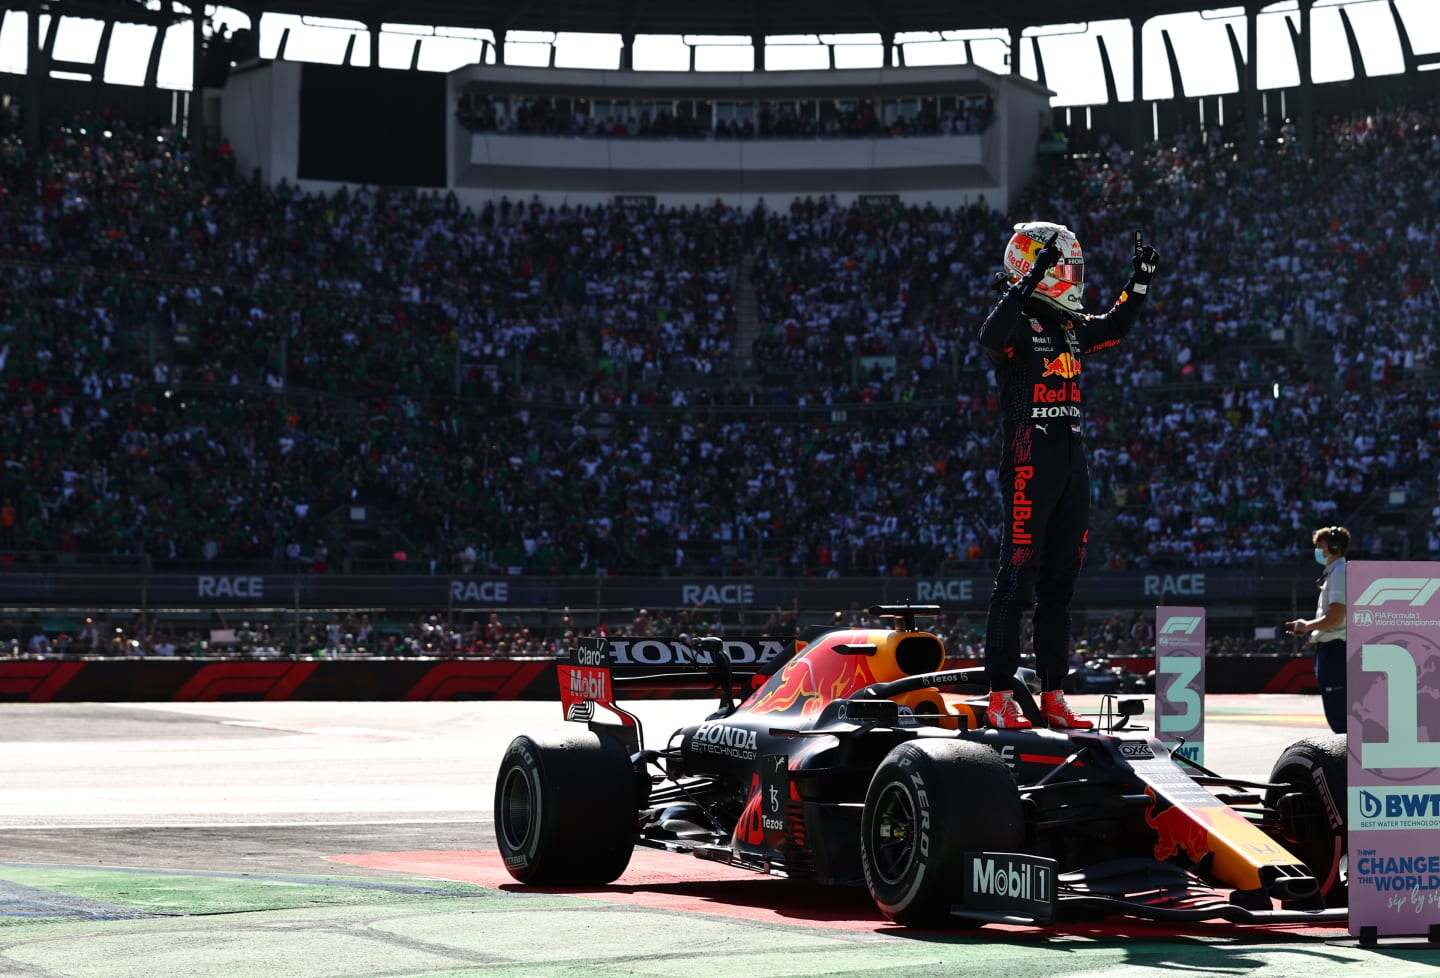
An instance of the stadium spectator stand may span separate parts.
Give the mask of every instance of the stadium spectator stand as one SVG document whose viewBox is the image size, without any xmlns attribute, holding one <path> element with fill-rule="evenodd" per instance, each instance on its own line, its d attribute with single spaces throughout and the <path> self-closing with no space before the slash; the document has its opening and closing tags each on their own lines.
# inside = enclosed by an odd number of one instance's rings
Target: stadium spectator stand
<svg viewBox="0 0 1440 978">
<path fill-rule="evenodd" d="M 498 96 L 462 91 L 457 98 L 456 118 L 467 131 L 615 138 L 715 138 L 719 139 L 830 138 L 964 134 L 983 131 L 993 117 L 993 99 L 980 95 L 881 99 L 879 104 L 858 94 L 848 98 L 757 100 L 737 106 L 744 118 L 719 118 L 712 100 L 690 99 L 658 105 L 622 105 L 604 97 Z"/>
<path fill-rule="evenodd" d="M 1432 557 L 1440 530 L 1434 446 L 1440 424 L 1433 247 L 1440 204 L 1440 119 L 1433 103 L 1334 119 L 1307 154 L 1283 136 L 1246 158 L 1232 132 L 1197 132 L 1137 154 L 1103 143 L 1054 157 L 1012 214 L 801 198 L 756 208 L 571 207 L 537 199 L 466 209 L 452 197 L 355 187 L 326 197 L 236 180 L 221 150 L 197 160 L 173 133 L 94 116 L 69 119 L 31 147 L 8 125 L 0 147 L 1 494 L 9 503 L 0 560 L 179 568 L 521 574 L 879 575 L 984 566 L 996 551 L 992 385 L 973 344 L 1009 224 L 1034 217 L 1068 223 L 1085 243 L 1090 299 L 1109 296 L 1125 276 L 1132 229 L 1143 228 L 1165 257 L 1152 305 L 1126 347 L 1086 361 L 1095 489 L 1091 567 L 1227 566 L 1296 559 L 1308 546 L 1307 527 L 1329 512 L 1377 556 Z M 494 653 L 495 641 L 445 638 Z"/>
</svg>

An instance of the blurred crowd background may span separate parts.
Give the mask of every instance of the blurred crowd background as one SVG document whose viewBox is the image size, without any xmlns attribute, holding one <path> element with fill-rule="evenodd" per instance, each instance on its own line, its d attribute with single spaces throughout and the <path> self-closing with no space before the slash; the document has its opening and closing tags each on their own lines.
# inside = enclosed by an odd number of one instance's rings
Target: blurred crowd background
<svg viewBox="0 0 1440 978">
<path fill-rule="evenodd" d="M 98 114 L 63 119 L 28 146 L 13 115 L 0 123 L 0 562 L 155 570 L 500 575 L 939 576 L 991 574 L 1000 535 L 994 381 L 975 344 L 1011 224 L 1032 218 L 1068 224 L 1086 249 L 1087 309 L 1104 311 L 1125 281 L 1137 229 L 1163 254 L 1149 306 L 1124 346 L 1085 360 L 1086 428 L 1093 455 L 1093 524 L 1087 571 L 1303 563 L 1316 525 L 1346 523 L 1361 555 L 1440 560 L 1437 219 L 1440 214 L 1440 111 L 1432 102 L 1331 119 L 1306 153 L 1285 132 L 1246 153 L 1241 131 L 1199 128 L 1135 154 L 1101 140 L 1054 155 L 1008 214 L 980 200 L 961 210 L 810 198 L 689 209 L 503 200 L 472 210 L 448 195 L 351 188 L 327 196 L 240 179 L 224 141 L 197 156 L 176 133 Z M 523 624 L 406 622 L 375 640 L 357 616 L 322 616 L 304 626 L 309 646 L 485 654 L 543 651 L 565 633 L 530 636 Z M 86 642 L 88 651 L 194 652 L 199 633 L 127 629 Z M 1088 622 L 1081 644 L 1119 649 L 1131 636 L 1132 622 Z M 61 639 L 0 622 L 0 639 L 17 653 Z M 959 644 L 975 642 L 975 622 L 947 621 Z M 258 624 L 244 647 L 266 648 Z M 627 613 L 612 629 L 645 628 Z"/>
</svg>

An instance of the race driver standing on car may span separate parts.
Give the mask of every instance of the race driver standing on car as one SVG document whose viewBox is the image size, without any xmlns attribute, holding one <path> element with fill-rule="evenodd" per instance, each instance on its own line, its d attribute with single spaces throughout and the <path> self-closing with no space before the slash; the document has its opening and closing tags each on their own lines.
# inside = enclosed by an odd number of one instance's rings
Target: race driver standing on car
<svg viewBox="0 0 1440 978">
<path fill-rule="evenodd" d="M 1098 316 L 1082 312 L 1084 260 L 1080 243 L 1068 227 L 1040 222 L 1016 225 L 1003 254 L 1005 293 L 980 328 L 979 345 L 993 365 L 1000 390 L 1002 445 L 999 477 L 1004 506 L 1002 545 L 986 623 L 985 665 L 991 691 L 986 716 L 991 727 L 1020 730 L 1032 726 L 1013 698 L 1012 684 L 1020 663 L 1021 619 L 1033 607 L 1033 646 L 1041 688 L 1041 716 L 1050 727 L 1080 729 L 1094 726 L 1067 705 L 1062 688 L 1070 639 L 1070 606 L 1088 535 L 1090 489 L 1088 457 L 1082 429 L 1082 358 L 1119 344 L 1137 318 L 1158 263 L 1158 253 L 1136 236 L 1132 275 L 1110 311 Z"/>
</svg>

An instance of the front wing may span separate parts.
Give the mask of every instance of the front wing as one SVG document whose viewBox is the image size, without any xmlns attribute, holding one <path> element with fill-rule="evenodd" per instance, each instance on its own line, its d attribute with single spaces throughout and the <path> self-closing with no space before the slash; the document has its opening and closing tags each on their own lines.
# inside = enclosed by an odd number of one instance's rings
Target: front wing
<svg viewBox="0 0 1440 978">
<path fill-rule="evenodd" d="M 1272 900 L 1253 905 L 1234 901 L 1228 891 L 1208 886 L 1181 867 L 1146 859 L 1121 859 L 1072 872 L 1058 873 L 1053 860 L 1022 853 L 967 852 L 961 899 L 949 909 L 954 918 L 982 923 L 1004 923 L 1043 927 L 1074 917 L 1123 916 L 1161 921 L 1221 921 L 1246 924 L 1307 924 L 1319 926 L 1346 923 L 1346 908 L 1300 909 L 1276 906 Z M 785 877 L 783 863 L 742 856 L 728 846 L 642 839 L 641 846 L 682 854 L 762 874 Z"/>
</svg>

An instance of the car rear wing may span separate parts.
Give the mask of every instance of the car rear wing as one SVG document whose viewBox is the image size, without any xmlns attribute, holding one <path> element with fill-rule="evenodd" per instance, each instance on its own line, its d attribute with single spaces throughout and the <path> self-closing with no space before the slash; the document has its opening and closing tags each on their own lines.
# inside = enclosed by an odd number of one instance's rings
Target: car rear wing
<svg viewBox="0 0 1440 978">
<path fill-rule="evenodd" d="M 643 731 L 638 717 L 616 705 L 610 645 L 605 637 L 581 637 L 575 645 L 563 651 L 557 659 L 557 678 L 562 708 L 567 721 L 586 722 L 592 730 L 613 735 L 628 746 L 632 754 L 639 751 L 643 743 Z M 603 718 L 597 713 L 602 708 L 612 719 Z"/>
<path fill-rule="evenodd" d="M 592 636 L 579 639 L 576 645 L 562 651 L 557 659 L 557 677 L 564 719 L 584 722 L 612 733 L 638 750 L 643 738 L 639 719 L 617 705 L 618 691 L 628 686 L 649 695 L 675 695 L 690 692 L 719 692 L 721 713 L 728 715 L 752 688 L 754 677 L 764 675 L 769 666 L 794 654 L 794 638 L 761 638 L 617 637 Z M 619 722 L 612 722 L 599 716 L 601 708 Z"/>
</svg>

